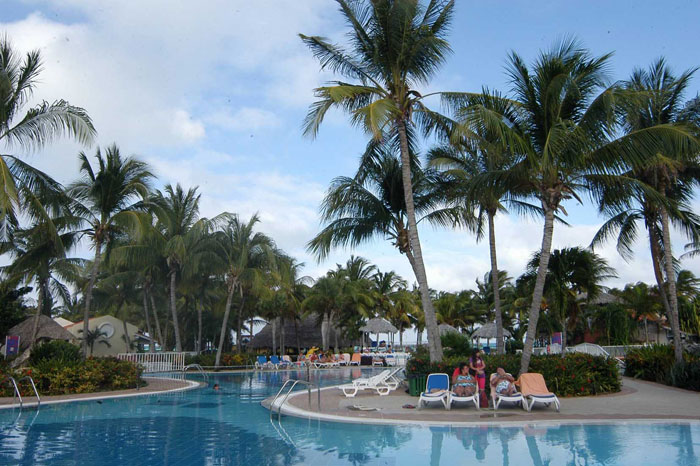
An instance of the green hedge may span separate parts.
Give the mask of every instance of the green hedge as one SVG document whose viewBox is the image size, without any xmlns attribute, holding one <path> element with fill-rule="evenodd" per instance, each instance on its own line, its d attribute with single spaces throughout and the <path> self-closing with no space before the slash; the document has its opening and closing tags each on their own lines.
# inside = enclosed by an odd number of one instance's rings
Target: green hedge
<svg viewBox="0 0 700 466">
<path fill-rule="evenodd" d="M 257 356 L 255 353 L 223 353 L 220 362 L 222 366 L 240 366 L 253 365 Z M 215 366 L 216 353 L 209 353 L 191 356 L 189 354 L 185 359 L 185 365 L 194 364 L 198 364 L 205 367 L 211 367 Z"/>
<path fill-rule="evenodd" d="M 563 358 L 558 355 L 532 356 L 530 364 L 530 372 L 537 372 L 542 374 L 550 390 L 559 396 L 585 396 L 598 394 L 618 392 L 621 388 L 620 374 L 615 359 L 578 353 L 570 353 Z M 445 358 L 442 362 L 432 364 L 426 354 L 420 353 L 411 358 L 407 363 L 406 370 L 408 376 L 442 372 L 451 375 L 460 362 L 468 362 L 468 356 L 464 356 Z M 515 376 L 519 372 L 520 364 L 520 355 L 489 355 L 484 358 L 487 376 L 501 367 Z"/>
<path fill-rule="evenodd" d="M 673 346 L 668 345 L 654 345 L 630 350 L 625 357 L 626 370 L 625 375 L 636 378 L 691 390 L 700 391 L 700 357 L 684 352 L 684 361 L 680 363 L 675 362 Z"/>
<path fill-rule="evenodd" d="M 41 395 L 55 395 L 85 393 L 136 388 L 145 385 L 141 379 L 141 368 L 131 362 L 110 358 L 90 358 L 84 361 L 64 363 L 59 360 L 43 359 L 34 366 L 29 368 L 14 371 L 6 368 L 0 374 L 1 379 L 8 375 L 18 379 L 26 375 L 32 376 Z M 0 389 L 0 396 L 12 396 L 13 392 L 12 388 L 4 383 Z M 20 389 L 23 395 L 33 394 L 27 380 L 21 383 Z"/>
</svg>

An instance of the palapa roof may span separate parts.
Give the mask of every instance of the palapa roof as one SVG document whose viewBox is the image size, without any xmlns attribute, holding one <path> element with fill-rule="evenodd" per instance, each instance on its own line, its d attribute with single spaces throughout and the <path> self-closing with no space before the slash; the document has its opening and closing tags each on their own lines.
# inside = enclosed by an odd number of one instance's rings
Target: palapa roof
<svg viewBox="0 0 700 466">
<path fill-rule="evenodd" d="M 495 322 L 489 322 L 476 329 L 472 334 L 472 338 L 483 338 L 492 339 L 497 338 L 497 330 Z M 506 329 L 504 327 L 503 332 L 503 337 L 512 337 L 511 333 Z"/>
<path fill-rule="evenodd" d="M 39 318 L 39 324 L 37 334 L 37 341 L 60 340 L 70 341 L 76 338 L 70 332 L 66 330 L 48 316 L 42 314 Z M 24 350 L 30 346 L 35 318 L 35 316 L 31 316 L 26 319 L 9 330 L 6 334 L 20 337 L 20 351 Z"/>
<path fill-rule="evenodd" d="M 359 329 L 364 332 L 375 333 L 397 333 L 398 329 L 392 324 L 388 321 L 382 318 L 372 318 L 364 325 Z"/>
<path fill-rule="evenodd" d="M 448 333 L 461 333 L 456 328 L 448 324 L 440 324 L 438 327 L 440 336 L 447 334 Z"/>
<path fill-rule="evenodd" d="M 299 343 L 302 348 L 309 348 L 314 346 L 321 347 L 322 343 L 321 327 L 316 316 L 309 316 L 297 322 L 297 328 L 299 332 Z M 272 348 L 272 326 L 269 322 L 263 329 L 254 336 L 248 347 L 255 349 Z M 294 322 L 291 320 L 285 320 L 284 325 L 285 339 L 285 347 L 290 348 L 296 347 L 297 341 Z M 350 346 L 352 343 L 349 339 L 345 338 L 342 332 L 332 327 L 330 331 L 329 342 L 331 346 L 335 346 L 335 340 L 336 332 L 338 332 L 338 344 L 341 346 Z M 276 334 L 277 346 L 279 346 L 281 331 L 281 326 L 277 324 Z"/>
</svg>

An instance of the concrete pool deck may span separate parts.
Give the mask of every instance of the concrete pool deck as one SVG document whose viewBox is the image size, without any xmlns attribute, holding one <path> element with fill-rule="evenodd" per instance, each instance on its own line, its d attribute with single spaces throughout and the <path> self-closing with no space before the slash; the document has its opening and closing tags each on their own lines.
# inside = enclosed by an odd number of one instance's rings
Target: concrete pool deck
<svg viewBox="0 0 700 466">
<path fill-rule="evenodd" d="M 359 392 L 355 398 L 346 398 L 340 389 L 332 387 L 321 390 L 321 411 L 317 406 L 317 393 L 312 393 L 311 406 L 308 401 L 307 392 L 303 391 L 291 395 L 281 409 L 282 414 L 328 421 L 381 424 L 467 425 L 471 424 L 549 422 L 607 422 L 626 420 L 665 420 L 700 421 L 700 393 L 675 388 L 624 377 L 622 392 L 591 397 L 561 398 L 561 412 L 557 413 L 553 407 L 547 408 L 536 406 L 528 413 L 516 405 L 504 403 L 497 412 L 490 408 L 477 411 L 473 406 L 467 408 L 464 403 L 447 411 L 438 403 L 419 409 L 406 409 L 401 407 L 407 404 L 418 405 L 418 397 L 410 397 L 401 387 L 387 396 L 379 396 L 373 391 Z M 354 404 L 376 409 L 376 411 L 359 411 L 351 409 Z M 272 400 L 268 398 L 262 404 L 268 408 Z"/>
<path fill-rule="evenodd" d="M 195 381 L 156 377 L 142 377 L 148 384 L 137 389 L 132 389 L 87 393 L 63 395 L 41 395 L 41 405 L 62 403 L 78 401 L 84 401 L 149 395 L 187 390 L 199 387 L 200 383 Z M 16 398 L 10 397 L 0 397 L 0 409 L 8 409 L 20 406 Z M 27 394 L 23 396 L 23 408 L 34 407 L 37 405 L 36 398 L 33 394 L 31 396 Z"/>
</svg>

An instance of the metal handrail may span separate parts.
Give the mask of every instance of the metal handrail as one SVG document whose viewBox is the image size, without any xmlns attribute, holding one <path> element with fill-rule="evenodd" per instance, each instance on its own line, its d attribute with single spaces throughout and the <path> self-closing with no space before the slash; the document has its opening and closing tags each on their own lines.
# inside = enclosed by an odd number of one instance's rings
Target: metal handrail
<svg viewBox="0 0 700 466">
<path fill-rule="evenodd" d="M 13 377 L 9 376 L 6 376 L 7 381 L 11 382 L 12 385 L 14 389 L 13 399 L 13 401 L 15 397 L 19 397 L 20 409 L 23 405 L 23 401 L 16 381 Z M 13 403 L 14 405 L 14 400 Z"/>
<path fill-rule="evenodd" d="M 41 399 L 37 389 L 34 381 L 32 377 L 28 375 L 27 375 L 19 379 L 20 383 L 21 382 L 26 379 L 28 379 L 35 393 L 35 395 L 37 399 L 37 407 L 39 407 L 41 402 Z"/>
<path fill-rule="evenodd" d="M 272 419 L 273 410 L 275 407 L 275 403 L 280 396 L 283 390 L 292 382 L 290 387 L 285 394 L 280 404 L 277 406 L 278 422 L 281 422 L 281 408 L 284 404 L 296 385 L 301 384 L 307 387 L 309 402 L 309 407 L 311 404 L 311 387 L 317 387 L 318 403 L 319 412 L 321 407 L 320 386 L 314 383 L 308 381 L 297 379 L 287 379 L 275 396 L 270 406 L 270 419 Z"/>
<path fill-rule="evenodd" d="M 203 370 L 202 366 L 198 364 L 191 364 L 184 367 L 183 366 L 182 373 L 186 372 L 189 368 L 197 369 L 198 372 L 202 374 L 205 380 L 208 381 L 208 377 L 207 373 Z"/>
</svg>

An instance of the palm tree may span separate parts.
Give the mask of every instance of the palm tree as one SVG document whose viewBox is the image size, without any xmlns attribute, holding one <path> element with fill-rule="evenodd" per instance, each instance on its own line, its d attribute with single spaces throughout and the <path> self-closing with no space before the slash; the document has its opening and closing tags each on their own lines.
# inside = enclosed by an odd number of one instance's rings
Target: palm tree
<svg viewBox="0 0 700 466">
<path fill-rule="evenodd" d="M 96 133 L 91 120 L 84 109 L 73 106 L 62 99 L 51 103 L 45 101 L 21 114 L 23 107 L 29 100 L 36 88 L 42 68 L 40 52 L 36 50 L 27 53 L 23 61 L 13 48 L 9 39 L 5 36 L 0 38 L 0 146 L 4 146 L 7 150 L 15 148 L 25 152 L 41 149 L 59 137 L 66 135 L 83 144 L 91 144 Z M 0 221 L 2 225 L 1 235 L 6 239 L 13 228 L 17 226 L 17 209 L 21 200 L 23 186 L 32 192 L 40 185 L 51 188 L 56 191 L 61 189 L 49 176 L 35 169 L 21 160 L 15 155 L 4 153 L 0 155 L 0 172 L 4 174 L 0 183 Z"/>
<path fill-rule="evenodd" d="M 0 254 L 9 254 L 13 259 L 11 264 L 0 268 L 3 274 L 13 282 L 35 283 L 38 293 L 36 313 L 31 340 L 31 346 L 35 344 L 40 314 L 51 316 L 54 296 L 58 297 L 65 305 L 72 300 L 70 291 L 66 283 L 74 282 L 84 261 L 80 259 L 67 257 L 67 253 L 77 245 L 79 238 L 76 228 L 80 222 L 66 207 L 68 200 L 62 195 L 57 198 L 51 193 L 51 198 L 47 198 L 38 193 L 24 192 L 23 197 L 27 202 L 23 214 L 28 216 L 34 222 L 28 227 L 14 230 L 10 239 L 0 243 Z M 21 189 L 27 191 L 26 186 Z"/>
<path fill-rule="evenodd" d="M 150 229 L 156 249 L 166 261 L 170 311 L 173 323 L 176 351 L 183 351 L 177 308 L 177 277 L 180 276 L 181 280 L 194 276 L 205 266 L 214 266 L 216 258 L 216 254 L 211 246 L 210 237 L 213 222 L 205 218 L 199 218 L 199 196 L 196 186 L 185 191 L 178 183 L 175 187 L 166 184 L 163 192 L 158 192 L 149 200 L 149 204 L 157 220 L 154 228 Z"/>
<path fill-rule="evenodd" d="M 237 346 L 239 353 L 241 349 L 241 334 L 246 288 L 254 288 L 261 283 L 264 270 L 272 265 L 274 258 L 274 243 L 272 239 L 263 233 L 254 231 L 254 227 L 259 221 L 259 215 L 255 214 L 246 223 L 236 215 L 227 216 L 228 221 L 221 231 L 215 232 L 215 239 L 218 244 L 217 249 L 223 263 L 222 268 L 226 276 L 227 297 L 218 346 L 215 365 L 219 365 L 225 339 L 227 334 L 230 311 L 234 293 L 238 290 L 240 301 L 240 305 L 236 330 Z"/>
<path fill-rule="evenodd" d="M 690 150 L 674 147 L 662 147 L 652 158 L 642 165 L 629 170 L 620 176 L 621 184 L 633 179 L 644 189 L 623 189 L 614 185 L 605 190 L 601 202 L 600 209 L 611 217 L 603 226 L 594 241 L 599 242 L 618 231 L 618 251 L 631 255 L 631 244 L 636 236 L 637 220 L 643 220 L 648 231 L 655 276 L 673 332 L 676 362 L 682 361 L 681 334 L 670 231 L 670 221 L 676 223 L 693 240 L 700 234 L 700 219 L 693 212 L 688 203 L 692 200 L 694 187 L 700 183 L 700 167 L 697 148 Z M 683 97 L 695 69 L 688 70 L 676 77 L 666 64 L 664 59 L 660 58 L 647 69 L 636 69 L 629 80 L 625 83 L 625 87 L 632 95 L 622 107 L 621 112 L 624 131 L 630 134 L 663 125 L 686 125 L 697 134 L 700 115 L 700 102 L 696 99 L 684 104 Z"/>
<path fill-rule="evenodd" d="M 549 260 L 544 289 L 550 311 L 554 311 L 562 333 L 562 358 L 566 352 L 567 336 L 567 329 L 577 318 L 581 312 L 582 301 L 591 302 L 597 298 L 603 290 L 602 282 L 606 280 L 617 276 L 612 268 L 608 266 L 607 261 L 591 251 L 577 247 L 573 247 L 553 251 Z M 539 253 L 536 253 L 528 264 L 526 273 L 535 277 L 537 268 L 540 262 Z"/>
<path fill-rule="evenodd" d="M 95 173 L 84 151 L 79 154 L 81 179 L 73 183 L 68 189 L 68 194 L 77 201 L 76 212 L 88 226 L 82 232 L 90 238 L 95 252 L 89 279 L 85 293 L 85 307 L 83 325 L 83 332 L 87 335 L 93 289 L 102 260 L 103 247 L 110 248 L 113 240 L 124 232 L 126 226 L 132 222 L 136 211 L 142 208 L 140 201 L 147 197 L 153 176 L 147 164 L 132 157 L 122 158 L 118 146 L 112 145 L 106 149 L 104 156 L 98 147 L 95 155 L 99 168 Z M 83 356 L 87 357 L 88 344 L 83 339 Z"/>
<path fill-rule="evenodd" d="M 111 343 L 104 338 L 108 338 L 106 332 L 98 328 L 94 330 L 89 330 L 85 333 L 83 329 L 79 329 L 78 332 L 86 336 L 80 338 L 89 349 L 89 356 L 91 357 L 96 343 L 101 343 L 108 347 L 111 347 Z"/>
<path fill-rule="evenodd" d="M 321 67 L 339 73 L 355 83 L 337 81 L 315 90 L 318 101 L 312 105 L 305 121 L 305 134 L 315 137 L 327 111 L 335 106 L 350 114 L 352 124 L 360 126 L 376 140 L 392 140 L 400 152 L 403 190 L 407 220 L 408 245 L 414 258 L 414 270 L 419 286 L 429 339 L 431 361 L 441 361 L 442 351 L 435 313 L 430 297 L 427 277 L 418 234 L 413 192 L 410 149 L 416 127 L 429 130 L 443 120 L 423 104 L 424 97 L 415 88 L 428 82 L 451 51 L 445 38 L 452 15 L 454 1 L 431 0 L 426 6 L 417 1 L 378 0 L 357 2 L 337 0 L 342 14 L 350 29 L 351 42 L 349 51 L 318 36 L 299 35 L 321 63 Z"/>
<path fill-rule="evenodd" d="M 534 343 L 551 248 L 555 216 L 566 212 L 562 203 L 570 198 L 581 202 L 580 193 L 591 188 L 593 195 L 599 194 L 601 184 L 609 180 L 611 174 L 619 174 L 629 167 L 638 167 L 662 150 L 672 148 L 683 151 L 698 145 L 691 131 L 672 125 L 660 125 L 629 132 L 616 139 L 617 112 L 621 95 L 629 99 L 629 93 L 621 94 L 616 86 L 604 88 L 609 54 L 594 58 L 574 40 L 567 39 L 539 56 L 530 70 L 519 55 L 511 53 L 507 70 L 513 86 L 514 98 L 508 100 L 518 110 L 511 116 L 492 110 L 479 103 L 479 94 L 449 93 L 443 95 L 444 102 L 457 110 L 457 119 L 466 127 L 481 126 L 496 134 L 503 145 L 519 159 L 507 170 L 495 170 L 476 179 L 486 183 L 499 181 L 519 193 L 528 193 L 540 202 L 544 218 L 542 242 L 530 309 L 527 335 L 521 361 L 521 373 L 527 372 Z"/>
<path fill-rule="evenodd" d="M 635 284 L 627 284 L 623 290 L 615 293 L 622 301 L 623 305 L 637 322 L 641 319 L 644 324 L 644 334 L 645 342 L 649 343 L 648 326 L 648 319 L 658 320 L 660 313 L 661 304 L 656 300 L 651 288 L 646 283 L 638 282 Z"/>
</svg>

